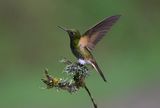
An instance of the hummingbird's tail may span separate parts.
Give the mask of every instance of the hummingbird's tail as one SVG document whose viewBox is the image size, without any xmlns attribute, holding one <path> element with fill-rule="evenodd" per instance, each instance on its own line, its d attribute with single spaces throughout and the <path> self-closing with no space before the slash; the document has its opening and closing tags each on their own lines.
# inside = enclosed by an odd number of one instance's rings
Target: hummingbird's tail
<svg viewBox="0 0 160 108">
<path fill-rule="evenodd" d="M 94 60 L 90 62 L 92 63 L 91 64 L 94 68 L 101 76 L 104 81 L 107 82 L 107 81 L 104 75 L 103 74 L 103 73 L 99 67 L 95 60 Z"/>
</svg>

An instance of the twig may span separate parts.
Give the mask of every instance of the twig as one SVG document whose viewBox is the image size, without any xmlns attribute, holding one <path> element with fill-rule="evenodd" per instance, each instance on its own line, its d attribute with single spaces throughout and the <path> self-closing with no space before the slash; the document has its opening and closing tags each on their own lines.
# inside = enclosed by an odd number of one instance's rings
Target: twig
<svg viewBox="0 0 160 108">
<path fill-rule="evenodd" d="M 64 70 L 64 72 L 65 72 L 71 76 L 71 79 L 69 80 L 67 80 L 59 78 L 53 77 L 48 74 L 48 69 L 45 69 L 45 73 L 46 79 L 40 79 L 47 85 L 47 89 L 50 89 L 56 87 L 54 88 L 65 90 L 69 92 L 69 93 L 73 93 L 77 91 L 81 88 L 85 88 L 85 89 L 87 92 L 94 106 L 94 108 L 97 108 L 97 105 L 94 100 L 90 92 L 85 83 L 85 79 L 87 75 L 88 77 L 88 72 L 89 72 L 88 68 L 84 65 L 82 65 L 78 63 L 74 63 L 66 59 L 64 59 L 60 61 L 66 65 L 66 66 Z"/>
<path fill-rule="evenodd" d="M 88 94 L 94 106 L 94 108 L 98 108 L 97 105 L 94 100 L 89 90 L 86 85 L 84 87 Z"/>
</svg>

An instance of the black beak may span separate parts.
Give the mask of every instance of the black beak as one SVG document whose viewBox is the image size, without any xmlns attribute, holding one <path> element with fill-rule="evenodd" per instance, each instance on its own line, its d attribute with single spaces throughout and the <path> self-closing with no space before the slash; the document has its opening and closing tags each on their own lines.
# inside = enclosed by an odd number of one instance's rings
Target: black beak
<svg viewBox="0 0 160 108">
<path fill-rule="evenodd" d="M 60 26 L 56 26 L 59 28 L 67 32 L 68 30 L 65 28 Z"/>
</svg>

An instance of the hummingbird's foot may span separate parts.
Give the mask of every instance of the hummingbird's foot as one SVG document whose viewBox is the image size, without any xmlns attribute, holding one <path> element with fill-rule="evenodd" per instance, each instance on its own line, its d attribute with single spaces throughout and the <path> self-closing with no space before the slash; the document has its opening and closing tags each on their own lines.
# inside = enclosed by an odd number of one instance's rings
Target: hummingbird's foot
<svg viewBox="0 0 160 108">
<path fill-rule="evenodd" d="M 80 67 L 85 66 L 79 62 L 76 62 L 76 64 L 80 66 Z"/>
</svg>

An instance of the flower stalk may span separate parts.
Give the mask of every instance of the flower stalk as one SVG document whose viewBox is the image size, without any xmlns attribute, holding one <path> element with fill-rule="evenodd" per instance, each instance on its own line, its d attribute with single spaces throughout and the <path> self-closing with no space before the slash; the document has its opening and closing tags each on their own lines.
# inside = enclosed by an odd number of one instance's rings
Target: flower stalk
<svg viewBox="0 0 160 108">
<path fill-rule="evenodd" d="M 41 79 L 43 83 L 45 83 L 47 87 L 46 87 L 47 89 L 56 88 L 59 90 L 62 89 L 60 90 L 65 90 L 69 92 L 69 93 L 73 93 L 77 92 L 80 88 L 84 88 L 87 92 L 94 106 L 94 108 L 98 108 L 97 107 L 96 103 L 95 103 L 90 91 L 89 90 L 86 85 L 85 83 L 85 79 L 89 74 L 89 69 L 84 65 L 78 63 L 74 63 L 66 59 L 62 59 L 64 60 L 59 61 L 65 64 L 66 65 L 64 69 L 64 72 L 70 75 L 72 77 L 68 80 L 66 80 L 61 78 L 57 78 L 52 76 L 48 74 L 48 69 L 45 69 L 45 77 L 46 77 L 45 79 Z"/>
</svg>

